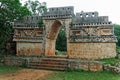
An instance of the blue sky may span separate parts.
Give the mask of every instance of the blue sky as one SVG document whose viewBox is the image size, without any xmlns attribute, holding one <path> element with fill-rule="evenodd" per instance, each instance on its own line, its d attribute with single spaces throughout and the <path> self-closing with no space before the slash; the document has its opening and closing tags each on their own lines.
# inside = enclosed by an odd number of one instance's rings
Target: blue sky
<svg viewBox="0 0 120 80">
<path fill-rule="evenodd" d="M 120 6 L 120 0 L 38 0 L 41 2 L 46 2 L 47 4 L 47 6 L 48 8 L 53 7 L 57 7 L 70 6 L 74 6 L 75 13 L 78 12 L 85 11 L 83 12 L 98 11 L 100 16 L 109 16 L 109 20 L 113 22 L 114 23 L 120 24 L 120 11 L 119 6 L 120 8 L 119 4 Z M 28 0 L 21 0 L 22 4 L 23 3 Z"/>
</svg>

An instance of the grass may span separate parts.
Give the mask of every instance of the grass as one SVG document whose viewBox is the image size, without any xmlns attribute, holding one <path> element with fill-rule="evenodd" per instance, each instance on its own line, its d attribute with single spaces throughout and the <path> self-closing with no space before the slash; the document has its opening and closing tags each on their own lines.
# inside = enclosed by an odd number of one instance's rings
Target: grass
<svg viewBox="0 0 120 80">
<path fill-rule="evenodd" d="M 7 73 L 11 73 L 17 71 L 15 70 L 20 70 L 22 68 L 15 66 L 7 66 L 1 63 L 0 64 L 0 75 Z"/>
<path fill-rule="evenodd" d="M 66 55 L 68 53 L 65 51 L 59 51 L 58 50 L 57 55 Z"/>
<path fill-rule="evenodd" d="M 114 65 L 116 63 L 120 62 L 120 59 L 116 58 L 107 58 L 109 59 L 104 59 L 98 60 L 104 62 L 105 64 L 109 64 Z"/>
<path fill-rule="evenodd" d="M 50 79 L 48 80 L 120 80 L 120 75 L 108 72 L 102 71 L 104 72 L 93 72 L 79 71 L 66 71 L 62 72 L 56 72 L 55 74 L 49 75 L 47 79 L 44 80 Z"/>
</svg>

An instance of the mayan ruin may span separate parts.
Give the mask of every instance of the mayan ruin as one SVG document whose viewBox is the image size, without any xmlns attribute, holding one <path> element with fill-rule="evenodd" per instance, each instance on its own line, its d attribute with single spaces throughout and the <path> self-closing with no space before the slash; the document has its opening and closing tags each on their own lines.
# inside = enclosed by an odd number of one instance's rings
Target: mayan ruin
<svg viewBox="0 0 120 80">
<path fill-rule="evenodd" d="M 119 7 L 120 1 L 118 0 L 60 0 L 0 0 L 0 80 L 120 80 L 120 14 Z"/>
<path fill-rule="evenodd" d="M 99 13 L 97 12 L 86 12 L 82 11 L 75 14 L 74 13 L 74 8 L 73 6 L 70 6 L 66 7 L 57 7 L 49 8 L 49 11 L 43 14 L 43 16 L 26 16 L 23 21 L 17 20 L 14 23 L 14 32 L 13 41 L 17 42 L 16 43 L 16 47 L 17 55 L 31 56 L 33 55 L 50 57 L 51 56 L 56 56 L 55 53 L 56 40 L 60 29 L 63 25 L 64 26 L 66 34 L 67 44 L 67 54 L 66 54 L 68 58 L 72 58 L 89 59 L 99 59 L 115 57 L 116 55 L 116 44 L 117 40 L 115 35 L 114 34 L 114 29 L 113 25 L 111 21 L 109 21 L 108 16 L 99 16 Z M 39 24 L 39 20 L 42 19 L 43 19 L 43 24 Z"/>
</svg>

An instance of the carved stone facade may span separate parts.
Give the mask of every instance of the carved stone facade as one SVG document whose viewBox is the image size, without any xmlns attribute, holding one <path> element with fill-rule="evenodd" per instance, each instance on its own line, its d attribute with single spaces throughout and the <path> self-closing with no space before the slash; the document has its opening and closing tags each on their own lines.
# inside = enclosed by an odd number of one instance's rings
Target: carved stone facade
<svg viewBox="0 0 120 80">
<path fill-rule="evenodd" d="M 71 25 L 69 34 L 68 55 L 71 58 L 80 58 L 93 59 L 104 58 L 115 57 L 116 55 L 116 46 L 115 42 L 117 42 L 116 36 L 114 34 L 114 29 L 112 23 L 110 22 L 109 21 L 107 16 L 100 16 L 99 17 L 98 12 L 84 12 L 82 11 L 81 13 L 77 13 L 75 17 L 72 20 L 72 25 Z"/>
<path fill-rule="evenodd" d="M 104 58 L 115 57 L 116 53 L 116 47 L 115 42 L 117 42 L 116 37 L 114 34 L 114 29 L 112 23 L 108 20 L 108 16 L 100 16 L 99 17 L 98 12 L 84 12 L 82 11 L 79 13 L 74 14 L 74 8 L 71 6 L 67 7 L 63 7 L 49 8 L 49 11 L 43 14 L 42 18 L 44 23 L 45 27 L 42 27 L 38 25 L 39 21 L 41 17 L 37 16 L 33 16 L 25 17 L 26 18 L 22 21 L 15 21 L 14 27 L 15 31 L 14 38 L 13 40 L 17 42 L 17 54 L 20 55 L 38 55 L 51 56 L 55 56 L 55 44 L 59 31 L 62 26 L 64 26 L 66 34 L 67 42 L 67 54 L 69 58 L 80 58 L 93 59 Z"/>
<path fill-rule="evenodd" d="M 44 44 L 43 46 L 44 40 L 44 27 L 40 27 L 38 24 L 40 17 L 38 16 L 31 16 L 29 17 L 24 17 L 26 18 L 22 21 L 15 21 L 14 24 L 14 28 L 13 26 L 14 30 L 14 34 L 13 39 L 14 37 L 13 41 L 16 41 L 16 45 L 17 43 L 16 47 L 17 55 L 43 55 L 44 50 L 43 48 Z"/>
</svg>

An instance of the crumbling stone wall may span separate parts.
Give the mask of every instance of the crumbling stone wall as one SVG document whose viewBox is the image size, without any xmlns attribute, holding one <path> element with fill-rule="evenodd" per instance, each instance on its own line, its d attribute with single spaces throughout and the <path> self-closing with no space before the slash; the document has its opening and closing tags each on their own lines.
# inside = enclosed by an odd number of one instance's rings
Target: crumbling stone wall
<svg viewBox="0 0 120 80">
<path fill-rule="evenodd" d="M 114 29 L 112 23 L 109 21 L 107 16 L 100 16 L 99 17 L 98 12 L 82 12 L 84 11 L 81 12 L 76 14 L 76 15 L 72 20 L 72 24 L 70 28 L 69 40 L 68 47 L 68 57 L 71 58 L 75 58 L 92 59 L 98 59 L 114 57 L 116 56 L 116 46 L 115 42 L 117 42 L 116 36 L 114 34 Z"/>
<path fill-rule="evenodd" d="M 33 16 L 35 17 L 31 16 L 27 16 L 29 17 L 24 17 L 26 18 L 22 21 L 16 21 L 15 20 L 14 25 L 13 29 L 14 27 L 14 32 L 15 32 L 13 37 L 13 41 L 16 41 L 16 49 L 17 55 L 31 56 L 35 55 L 33 56 L 40 56 L 45 54 L 43 54 L 44 52 L 44 47 L 43 49 L 44 43 L 44 28 L 43 26 L 39 26 L 38 24 L 40 17 L 38 16 Z"/>
<path fill-rule="evenodd" d="M 55 56 L 55 45 L 57 36 L 62 25 L 63 26 L 65 27 L 67 42 L 67 52 L 68 58 L 82 58 L 91 59 L 106 58 L 115 57 L 116 55 L 116 47 L 115 42 L 117 42 L 116 36 L 114 34 L 114 30 L 112 22 L 109 21 L 108 16 L 99 16 L 98 12 L 82 12 L 74 14 L 74 8 L 71 6 L 67 6 L 69 7 L 63 7 L 49 8 L 49 11 L 43 14 L 42 18 L 45 26 L 43 27 L 42 27 L 38 25 L 39 19 L 42 17 L 38 16 L 32 16 L 24 17 L 26 18 L 22 21 L 15 21 L 14 27 L 15 31 L 14 37 L 13 41 L 16 41 L 17 45 L 17 54 L 20 55 L 39 55 L 43 54 L 45 56 Z"/>
</svg>

